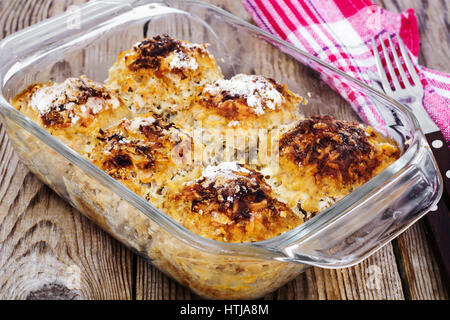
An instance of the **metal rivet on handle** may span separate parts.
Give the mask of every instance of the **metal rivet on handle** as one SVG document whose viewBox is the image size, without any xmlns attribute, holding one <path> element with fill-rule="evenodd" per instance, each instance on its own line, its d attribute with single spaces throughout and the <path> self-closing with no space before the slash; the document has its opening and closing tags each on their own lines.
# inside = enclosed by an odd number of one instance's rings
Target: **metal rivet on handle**
<svg viewBox="0 0 450 320">
<path fill-rule="evenodd" d="M 446 175 L 446 177 L 450 179 L 450 170 L 447 170 Z"/>
<path fill-rule="evenodd" d="M 437 149 L 441 148 L 443 146 L 443 142 L 440 140 L 435 140 L 432 142 L 432 146 L 436 149 Z"/>
<path fill-rule="evenodd" d="M 429 210 L 432 211 L 437 211 L 438 209 L 437 205 L 435 205 Z"/>
</svg>

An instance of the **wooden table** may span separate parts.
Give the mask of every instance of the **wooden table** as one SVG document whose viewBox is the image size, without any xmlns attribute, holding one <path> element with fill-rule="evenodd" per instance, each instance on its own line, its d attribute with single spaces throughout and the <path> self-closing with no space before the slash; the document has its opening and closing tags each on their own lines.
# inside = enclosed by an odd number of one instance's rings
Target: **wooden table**
<svg viewBox="0 0 450 320">
<path fill-rule="evenodd" d="M 0 139 L 0 299 L 199 299 L 196 295 L 170 279 L 102 231 L 40 182 L 18 159 L 1 127 Z M 431 246 L 423 222 L 419 221 L 399 237 L 363 262 L 351 268 L 332 270 L 312 268 L 274 293 L 267 295 L 265 299 L 449 299 Z M 419 0 L 378 0 L 374 2 L 392 11 L 398 12 L 410 7 L 416 8 L 421 36 L 421 64 L 450 73 L 450 39 L 448 11 L 448 0 L 423 1 Z M 86 0 L 0 0 L 0 38 L 66 10 L 70 5 L 82 3 Z M 249 21 L 249 17 L 238 0 L 208 0 Z M 81 287 L 74 289 L 66 286 L 79 271 Z"/>
</svg>

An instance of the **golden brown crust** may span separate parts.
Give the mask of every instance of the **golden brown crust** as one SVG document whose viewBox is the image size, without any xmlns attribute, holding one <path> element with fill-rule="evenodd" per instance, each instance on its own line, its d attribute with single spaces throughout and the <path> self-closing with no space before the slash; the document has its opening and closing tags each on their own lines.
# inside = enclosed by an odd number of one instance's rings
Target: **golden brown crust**
<svg viewBox="0 0 450 320">
<path fill-rule="evenodd" d="M 135 51 L 136 55 L 125 56 L 126 64 L 129 70 L 135 72 L 141 69 L 153 69 L 156 76 L 161 77 L 164 72 L 180 72 L 185 79 L 189 70 L 189 62 L 195 63 L 190 66 L 194 68 L 196 62 L 190 61 L 190 56 L 194 52 L 199 55 L 209 55 L 205 47 L 201 46 L 201 45 L 188 47 L 186 44 L 179 40 L 174 39 L 166 35 L 158 36 L 151 39 L 146 39 L 134 46 L 132 50 Z M 174 63 L 171 68 L 168 68 L 166 63 L 163 60 L 173 53 L 180 54 L 181 56 L 178 65 Z M 169 62 L 169 67 L 172 65 Z"/>
<path fill-rule="evenodd" d="M 324 176 L 328 176 L 345 183 L 353 183 L 362 179 L 366 180 L 370 178 L 374 169 L 380 164 L 380 160 L 376 156 L 375 148 L 370 144 L 365 131 L 362 127 L 355 123 L 341 121 L 337 120 L 330 116 L 315 116 L 308 119 L 300 121 L 293 129 L 285 134 L 280 141 L 280 154 L 289 158 L 300 166 L 313 165 L 317 167 L 316 177 L 319 179 Z"/>
<path fill-rule="evenodd" d="M 36 84 L 30 86 L 16 98 L 17 103 L 22 99 L 27 100 L 32 108 L 37 112 L 44 126 L 55 129 L 61 129 L 76 125 L 82 127 L 86 127 L 95 121 L 96 114 L 112 110 L 120 106 L 120 98 L 111 94 L 106 87 L 101 84 L 89 80 L 83 76 L 79 78 L 70 78 L 62 83 L 50 83 L 46 85 Z"/>
<path fill-rule="evenodd" d="M 138 69 L 145 68 L 159 69 L 161 65 L 161 58 L 165 57 L 170 53 L 178 50 L 182 51 L 183 49 L 179 40 L 172 39 L 166 35 L 161 36 L 157 36 L 152 39 L 146 39 L 139 43 L 134 49 L 137 53 L 137 57 L 134 59 L 126 59 L 129 57 L 125 57 L 127 64 L 128 68 L 133 71 L 137 71 Z"/>
<path fill-rule="evenodd" d="M 225 80 L 220 79 L 204 87 L 202 91 L 187 108 L 179 111 L 174 120 L 179 127 L 188 129 L 200 125 L 205 131 L 205 136 L 209 135 L 217 141 L 225 139 L 226 130 L 239 130 L 241 135 L 250 135 L 246 131 L 257 129 L 265 129 L 270 130 L 282 125 L 290 123 L 302 117 L 300 113 L 301 109 L 299 105 L 304 99 L 290 91 L 285 86 L 278 84 L 275 80 L 261 76 L 239 74 L 229 79 Z M 209 144 L 215 142 L 207 139 Z"/>
<path fill-rule="evenodd" d="M 308 217 L 322 211 L 366 182 L 383 170 L 400 156 L 399 150 L 395 143 L 381 136 L 370 127 L 364 127 L 360 124 L 338 120 L 330 116 L 315 116 L 300 121 L 290 130 L 282 135 L 280 140 L 279 169 L 273 178 L 277 188 L 277 194 L 292 208 L 296 208 Z"/>
<path fill-rule="evenodd" d="M 78 93 L 75 97 L 67 98 L 66 102 L 62 104 L 52 106 L 49 111 L 45 112 L 41 116 L 44 126 L 49 127 L 51 126 L 56 127 L 66 127 L 71 125 L 74 121 L 74 117 L 71 112 L 68 108 L 68 104 L 73 103 L 77 105 L 86 105 L 89 99 L 94 98 L 99 98 L 96 100 L 111 100 L 111 94 L 107 91 L 105 87 L 96 88 L 89 86 L 85 82 L 81 82 L 77 88 Z M 92 109 L 88 110 L 90 116 L 94 116 L 94 113 Z M 86 126 L 85 120 L 83 122 L 82 126 Z"/>
<path fill-rule="evenodd" d="M 302 223 L 302 219 L 296 215 L 283 203 L 274 198 L 271 187 L 265 181 L 264 177 L 259 173 L 236 163 L 223 163 L 216 167 L 209 167 L 204 171 L 204 175 L 198 179 L 187 184 L 180 193 L 173 196 L 173 201 L 169 201 L 166 207 L 172 216 L 186 227 L 198 234 L 215 240 L 229 242 L 246 242 L 262 240 L 273 237 L 293 228 Z"/>
<path fill-rule="evenodd" d="M 130 115 L 127 107 L 123 104 L 121 99 L 102 84 L 89 80 L 85 76 L 69 78 L 60 83 L 34 84 L 24 90 L 12 100 L 12 105 L 27 116 L 45 128 L 52 134 L 64 140 L 69 146 L 82 153 L 88 149 L 87 145 L 93 133 L 102 128 L 108 127 L 119 119 Z"/>
<path fill-rule="evenodd" d="M 271 86 L 271 89 L 279 93 L 281 98 L 279 103 L 273 103 L 271 109 L 267 104 L 272 101 L 261 96 L 261 104 L 259 112 L 255 112 L 255 107 L 250 105 L 248 98 L 245 94 L 233 92 L 232 90 L 224 88 L 214 93 L 208 90 L 208 85 L 203 91 L 199 101 L 200 104 L 209 109 L 215 110 L 220 115 L 224 117 L 228 120 L 244 120 L 251 117 L 256 118 L 265 112 L 278 111 L 284 106 L 286 108 L 286 104 L 292 105 L 296 106 L 302 99 L 286 89 L 286 86 L 279 85 L 274 79 L 268 78 L 264 78 L 260 76 L 250 76 L 251 78 L 250 82 L 255 82 L 260 79 L 263 79 L 264 87 Z M 217 82 L 209 86 L 213 89 Z M 232 81 L 237 77 L 235 77 L 230 80 L 224 80 L 227 81 Z M 256 95 L 260 95 L 260 92 L 254 93 Z"/>
<path fill-rule="evenodd" d="M 100 129 L 96 138 L 92 143 L 92 150 L 89 156 L 92 162 L 113 177 L 122 182 L 141 196 L 148 196 L 152 199 L 152 195 L 147 195 L 153 187 L 161 188 L 166 181 L 171 179 L 182 165 L 188 165 L 186 158 L 190 155 L 179 153 L 174 154 L 175 150 L 191 150 L 192 139 L 178 130 L 172 123 L 148 113 L 130 120 L 124 119 L 116 126 L 107 130 Z"/>
<path fill-rule="evenodd" d="M 212 82 L 223 77 L 221 71 L 214 58 L 208 51 L 205 44 L 192 44 L 182 41 L 173 39 L 165 35 L 143 40 L 126 51 L 119 54 L 116 63 L 109 69 L 109 77 L 106 81 L 107 85 L 120 94 L 130 108 L 140 112 L 150 111 L 159 115 L 171 115 L 180 108 L 184 108 L 191 103 L 193 97 L 197 95 L 205 84 Z"/>
</svg>

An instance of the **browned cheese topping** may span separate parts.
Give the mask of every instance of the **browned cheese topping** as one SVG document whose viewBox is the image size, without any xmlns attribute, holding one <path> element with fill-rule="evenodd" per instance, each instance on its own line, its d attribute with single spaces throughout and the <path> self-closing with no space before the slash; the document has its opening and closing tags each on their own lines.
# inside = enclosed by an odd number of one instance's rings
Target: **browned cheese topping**
<svg viewBox="0 0 450 320">
<path fill-rule="evenodd" d="M 186 227 L 203 236 L 221 241 L 236 242 L 256 241 L 270 238 L 301 224 L 302 220 L 296 215 L 284 204 L 273 197 L 272 189 L 265 181 L 263 176 L 259 173 L 234 162 L 224 162 L 218 166 L 205 168 L 201 177 L 193 182 L 187 184 L 180 194 L 176 196 L 176 204 L 182 203 L 185 209 L 179 211 L 185 214 L 182 218 L 182 222 Z"/>
<path fill-rule="evenodd" d="M 91 154 L 92 161 L 111 176 L 120 180 L 142 195 L 140 188 L 141 184 L 158 182 L 159 184 L 163 184 L 165 179 L 170 179 L 172 172 L 176 167 L 173 163 L 174 157 L 172 152 L 177 145 L 184 143 L 191 143 L 190 139 L 185 139 L 172 124 L 160 118 L 156 118 L 149 114 L 129 120 L 125 119 L 117 126 L 108 130 L 99 130 L 93 150 Z M 176 154 L 177 159 L 181 161 L 182 155 Z"/>
<path fill-rule="evenodd" d="M 120 53 L 115 63 L 109 70 L 109 76 L 105 84 L 120 95 L 130 109 L 139 112 L 146 112 L 150 111 L 157 115 L 171 116 L 179 110 L 189 105 L 202 89 L 204 85 L 223 77 L 221 71 L 214 58 L 209 52 L 206 44 L 197 44 L 175 39 L 163 34 L 137 43 L 130 49 Z"/>
<path fill-rule="evenodd" d="M 255 75 L 238 74 L 229 79 L 219 79 L 212 83 L 205 85 L 201 93 L 188 108 L 183 109 L 178 115 L 177 122 L 182 127 L 190 127 L 195 122 L 200 122 L 208 130 L 214 131 L 219 130 L 225 131 L 230 128 L 246 130 L 258 128 L 271 129 L 275 126 L 290 123 L 299 117 L 299 104 L 303 99 L 287 89 L 285 85 L 280 85 L 273 79 Z"/>
<path fill-rule="evenodd" d="M 283 135 L 280 140 L 280 168 L 275 178 L 281 186 L 276 190 L 280 196 L 291 208 L 296 206 L 308 216 L 320 212 L 351 192 L 383 170 L 399 157 L 400 153 L 395 143 L 381 136 L 370 127 L 364 127 L 356 123 L 337 120 L 330 116 L 315 116 L 307 119 L 298 121 L 294 128 Z"/>
<path fill-rule="evenodd" d="M 135 55 L 129 56 L 125 56 L 126 63 L 130 71 L 137 71 L 140 69 L 153 69 L 157 71 L 161 69 L 162 60 L 173 53 L 175 54 L 169 65 L 172 72 L 180 72 L 185 79 L 184 71 L 190 69 L 195 71 L 198 67 L 198 62 L 191 56 L 195 50 L 200 55 L 209 54 L 206 49 L 200 45 L 188 45 L 179 40 L 174 39 L 166 35 L 161 36 L 156 36 L 151 39 L 146 39 L 134 46 Z M 161 78 L 161 73 L 156 72 L 155 75 Z"/>
<path fill-rule="evenodd" d="M 296 127 L 284 136 L 280 142 L 280 146 L 281 154 L 290 158 L 301 166 L 314 165 L 317 167 L 316 176 L 328 176 L 346 183 L 352 183 L 362 179 L 369 179 L 373 171 L 380 163 L 375 148 L 369 142 L 368 138 L 364 129 L 356 124 L 343 121 L 339 121 L 330 116 L 316 116 L 299 122 Z"/>
<path fill-rule="evenodd" d="M 218 114 L 229 120 L 243 120 L 250 117 L 255 117 L 271 110 L 275 111 L 280 109 L 284 101 L 283 95 L 290 97 L 289 93 L 284 86 L 279 85 L 274 79 L 257 76 L 238 75 L 229 80 L 217 80 L 214 84 L 206 86 L 200 101 L 205 107 L 216 110 Z"/>
</svg>

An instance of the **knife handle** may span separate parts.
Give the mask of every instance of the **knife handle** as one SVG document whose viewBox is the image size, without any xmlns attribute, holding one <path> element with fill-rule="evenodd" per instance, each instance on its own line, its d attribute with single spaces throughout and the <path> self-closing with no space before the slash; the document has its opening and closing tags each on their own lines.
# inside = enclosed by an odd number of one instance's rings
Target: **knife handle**
<svg viewBox="0 0 450 320">
<path fill-rule="evenodd" d="M 433 246 L 433 251 L 435 252 L 445 284 L 447 291 L 450 292 L 450 225 L 449 208 L 444 199 L 441 199 L 436 206 L 427 213 L 424 218 L 428 233 L 428 238 L 430 239 Z"/>
<path fill-rule="evenodd" d="M 430 236 L 434 243 L 434 249 L 437 254 L 440 266 L 441 272 L 443 276 L 447 290 L 450 290 L 450 198 L 449 194 L 450 188 L 450 151 L 442 134 L 441 131 L 426 134 L 426 138 L 434 155 L 444 182 L 444 187 L 443 194 L 438 204 L 425 215 L 425 220 Z"/>
<path fill-rule="evenodd" d="M 437 132 L 428 133 L 425 135 L 433 154 L 435 158 L 443 179 L 444 185 L 444 189 L 443 196 L 448 202 L 450 199 L 450 150 L 443 135 L 441 131 L 435 131 Z"/>
</svg>

